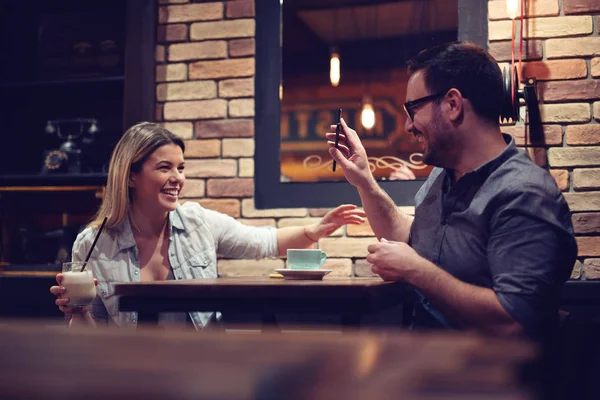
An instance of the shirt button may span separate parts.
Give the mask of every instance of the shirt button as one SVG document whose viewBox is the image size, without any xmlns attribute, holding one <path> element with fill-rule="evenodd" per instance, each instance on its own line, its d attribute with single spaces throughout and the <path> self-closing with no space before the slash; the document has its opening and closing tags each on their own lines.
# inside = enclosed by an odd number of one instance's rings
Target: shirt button
<svg viewBox="0 0 600 400">
<path fill-rule="evenodd" d="M 104 289 L 102 292 L 103 295 L 106 295 L 107 293 Z"/>
<path fill-rule="evenodd" d="M 138 275 L 139 273 L 138 269 L 137 271 L 136 269 L 134 272 L 135 275 Z"/>
</svg>

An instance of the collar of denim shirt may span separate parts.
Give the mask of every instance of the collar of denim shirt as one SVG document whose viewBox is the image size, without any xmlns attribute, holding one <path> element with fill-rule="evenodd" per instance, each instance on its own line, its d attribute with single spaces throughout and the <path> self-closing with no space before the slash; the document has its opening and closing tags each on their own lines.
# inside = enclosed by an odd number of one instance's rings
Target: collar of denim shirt
<svg viewBox="0 0 600 400">
<path fill-rule="evenodd" d="M 127 249 L 135 246 L 136 244 L 130 224 L 129 218 L 125 218 L 118 226 L 115 230 L 117 233 L 117 241 L 119 250 Z M 181 214 L 181 206 L 177 203 L 176 209 L 170 212 L 169 213 L 169 223 L 171 227 L 171 230 L 176 229 L 186 231 L 186 226 Z"/>
</svg>

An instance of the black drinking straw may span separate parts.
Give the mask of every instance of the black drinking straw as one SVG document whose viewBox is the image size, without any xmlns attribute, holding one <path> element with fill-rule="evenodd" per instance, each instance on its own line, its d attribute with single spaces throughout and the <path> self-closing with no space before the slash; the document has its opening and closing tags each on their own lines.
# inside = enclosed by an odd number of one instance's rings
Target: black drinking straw
<svg viewBox="0 0 600 400">
<path fill-rule="evenodd" d="M 105 217 L 98 231 L 90 249 L 84 262 L 84 264 L 81 270 L 83 273 L 83 271 L 87 265 L 95 246 L 100 236 L 107 221 L 107 217 Z"/>
<path fill-rule="evenodd" d="M 339 109 L 338 112 L 336 129 L 336 133 L 335 148 L 338 148 L 339 141 L 339 137 L 341 126 L 341 119 L 342 109 Z M 336 162 L 334 159 L 333 164 L 333 166 L 332 171 L 335 172 L 336 170 Z"/>
</svg>

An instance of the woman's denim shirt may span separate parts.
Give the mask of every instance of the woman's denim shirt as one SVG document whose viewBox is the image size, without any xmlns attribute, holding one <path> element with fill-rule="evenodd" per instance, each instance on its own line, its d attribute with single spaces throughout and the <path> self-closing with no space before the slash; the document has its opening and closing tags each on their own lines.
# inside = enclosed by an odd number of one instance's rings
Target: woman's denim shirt
<svg viewBox="0 0 600 400">
<path fill-rule="evenodd" d="M 175 279 L 192 279 L 217 278 L 217 253 L 226 257 L 235 258 L 258 259 L 278 256 L 276 229 L 271 227 L 253 227 L 244 225 L 229 216 L 203 208 L 196 202 L 187 202 L 169 213 L 169 223 L 170 239 L 168 255 Z M 121 224 L 104 232 L 99 239 L 89 262 L 95 278 L 99 281 L 97 289 L 98 295 L 90 307 L 91 314 L 98 323 L 115 323 L 120 326 L 136 327 L 138 321 L 137 312 L 118 312 L 118 299 L 114 293 L 116 283 L 140 282 L 140 268 L 137 248 L 128 218 L 126 218 Z M 84 261 L 98 228 L 87 228 L 78 235 L 73 246 L 73 261 Z M 189 312 L 190 317 L 197 330 L 204 327 L 213 316 L 214 312 Z"/>
</svg>

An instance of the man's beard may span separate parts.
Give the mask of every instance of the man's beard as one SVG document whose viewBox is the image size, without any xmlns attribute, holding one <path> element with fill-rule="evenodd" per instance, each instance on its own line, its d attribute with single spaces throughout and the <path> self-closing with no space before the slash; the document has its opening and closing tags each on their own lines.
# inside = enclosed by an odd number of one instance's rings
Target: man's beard
<svg viewBox="0 0 600 400">
<path fill-rule="evenodd" d="M 427 165 L 431 165 L 439 167 L 449 167 L 448 162 L 449 156 L 452 152 L 454 144 L 451 139 L 449 131 L 443 122 L 440 111 L 439 106 L 434 106 L 434 111 L 432 116 L 431 123 L 428 129 L 428 137 L 425 142 L 425 148 L 423 156 L 423 160 Z"/>
</svg>

